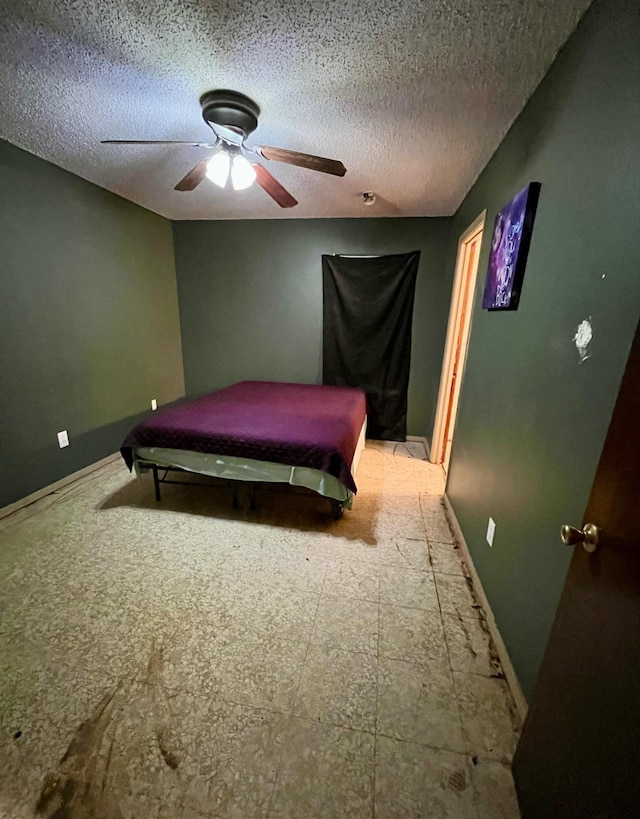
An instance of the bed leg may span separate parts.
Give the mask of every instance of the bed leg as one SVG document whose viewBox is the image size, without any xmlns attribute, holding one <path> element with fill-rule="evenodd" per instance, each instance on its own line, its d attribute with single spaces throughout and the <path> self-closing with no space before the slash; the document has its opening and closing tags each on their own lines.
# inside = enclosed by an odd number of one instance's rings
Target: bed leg
<svg viewBox="0 0 640 819">
<path fill-rule="evenodd" d="M 237 510 L 239 508 L 238 495 L 238 481 L 231 481 L 232 497 L 232 507 Z"/>
<path fill-rule="evenodd" d="M 158 469 L 156 465 L 152 465 L 152 470 L 153 474 L 155 495 L 155 500 L 159 502 L 161 500 L 160 491 L 160 484 L 158 474 Z"/>
<path fill-rule="evenodd" d="M 257 506 L 255 492 L 255 483 L 252 482 L 250 485 L 249 495 L 250 509 L 252 511 L 257 511 Z"/>
<path fill-rule="evenodd" d="M 331 503 L 331 507 L 332 515 L 333 519 L 337 520 L 343 517 L 344 506 L 343 502 L 338 501 L 332 498 Z"/>
</svg>

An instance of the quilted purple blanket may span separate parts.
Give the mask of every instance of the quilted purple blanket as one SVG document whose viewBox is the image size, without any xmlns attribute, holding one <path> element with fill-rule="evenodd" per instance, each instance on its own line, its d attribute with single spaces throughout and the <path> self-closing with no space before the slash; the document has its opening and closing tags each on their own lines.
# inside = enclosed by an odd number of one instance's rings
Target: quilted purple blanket
<svg viewBox="0 0 640 819">
<path fill-rule="evenodd" d="M 363 391 L 346 387 L 253 381 L 245 381 L 163 410 L 159 410 L 134 427 L 121 446 L 121 453 L 129 468 L 133 467 L 134 449 L 142 447 L 154 447 L 178 449 L 267 461 L 322 470 L 332 475 L 353 492 L 357 491 L 350 467 L 366 412 L 366 397 Z"/>
</svg>

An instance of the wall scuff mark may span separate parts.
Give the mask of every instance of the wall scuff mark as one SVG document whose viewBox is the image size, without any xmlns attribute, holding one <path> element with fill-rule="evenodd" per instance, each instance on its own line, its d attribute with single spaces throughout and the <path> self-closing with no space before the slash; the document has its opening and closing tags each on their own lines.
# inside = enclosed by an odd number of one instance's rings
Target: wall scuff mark
<svg viewBox="0 0 640 819">
<path fill-rule="evenodd" d="M 593 336 L 591 321 L 591 315 L 589 318 L 582 321 L 578 326 L 574 337 L 574 341 L 580 357 L 580 364 L 591 357 L 588 348 Z"/>
</svg>

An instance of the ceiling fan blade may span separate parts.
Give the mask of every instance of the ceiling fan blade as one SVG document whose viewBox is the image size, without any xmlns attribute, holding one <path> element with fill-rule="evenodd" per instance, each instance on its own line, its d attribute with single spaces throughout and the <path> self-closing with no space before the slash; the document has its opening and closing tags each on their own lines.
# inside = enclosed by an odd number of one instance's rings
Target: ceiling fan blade
<svg viewBox="0 0 640 819">
<path fill-rule="evenodd" d="M 209 157 L 196 165 L 177 183 L 174 189 L 178 191 L 192 191 L 202 182 L 205 177 L 209 160 Z"/>
<path fill-rule="evenodd" d="M 253 166 L 256 172 L 256 180 L 266 193 L 272 197 L 281 208 L 288 208 L 296 206 L 298 202 L 278 181 L 268 170 L 261 165 L 257 164 Z"/>
<path fill-rule="evenodd" d="M 267 159 L 286 163 L 310 169 L 343 177 L 346 172 L 346 168 L 340 161 L 284 149 L 265 146 L 260 146 L 254 149 L 262 156 Z"/>
<path fill-rule="evenodd" d="M 175 140 L 101 140 L 101 144 L 141 145 L 162 144 L 180 144 L 198 147 L 213 147 L 215 143 L 198 142 Z"/>
</svg>

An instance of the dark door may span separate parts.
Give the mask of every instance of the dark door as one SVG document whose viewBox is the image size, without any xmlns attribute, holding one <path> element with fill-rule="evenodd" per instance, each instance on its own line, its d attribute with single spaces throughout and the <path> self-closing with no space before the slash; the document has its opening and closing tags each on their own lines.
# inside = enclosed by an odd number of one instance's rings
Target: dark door
<svg viewBox="0 0 640 819">
<path fill-rule="evenodd" d="M 513 770 L 523 819 L 628 818 L 640 815 L 640 324 L 636 333 L 583 521 L 601 527 L 598 549 L 590 555 L 580 544 L 575 545 L 573 557 L 522 735 L 514 757 Z M 558 540 L 558 548 L 571 548 Z"/>
</svg>

